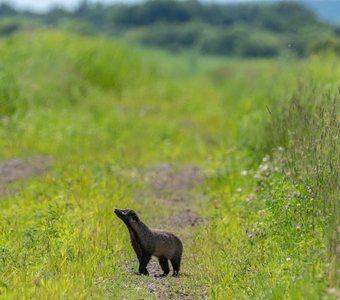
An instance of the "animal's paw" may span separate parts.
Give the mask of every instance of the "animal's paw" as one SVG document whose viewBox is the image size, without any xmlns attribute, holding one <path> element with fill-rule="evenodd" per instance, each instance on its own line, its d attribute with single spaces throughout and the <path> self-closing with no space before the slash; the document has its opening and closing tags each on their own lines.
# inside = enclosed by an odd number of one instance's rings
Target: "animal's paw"
<svg viewBox="0 0 340 300">
<path fill-rule="evenodd" d="M 144 273 L 139 272 L 135 272 L 135 275 L 139 275 L 139 276 L 143 275 L 147 275 L 145 276 L 149 275 L 148 272 L 142 272 Z"/>
</svg>

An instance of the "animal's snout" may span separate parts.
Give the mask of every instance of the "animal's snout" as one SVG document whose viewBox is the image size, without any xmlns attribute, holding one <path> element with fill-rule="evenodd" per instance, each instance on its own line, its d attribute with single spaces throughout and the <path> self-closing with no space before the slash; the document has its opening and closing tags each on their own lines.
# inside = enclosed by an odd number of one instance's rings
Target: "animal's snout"
<svg viewBox="0 0 340 300">
<path fill-rule="evenodd" d="M 123 215 L 122 211 L 121 210 L 116 208 L 115 210 L 114 208 L 114 213 L 119 216 Z"/>
<path fill-rule="evenodd" d="M 116 208 L 114 211 L 115 214 L 120 218 L 124 217 L 126 214 L 125 215 L 124 210 L 118 209 Z"/>
</svg>

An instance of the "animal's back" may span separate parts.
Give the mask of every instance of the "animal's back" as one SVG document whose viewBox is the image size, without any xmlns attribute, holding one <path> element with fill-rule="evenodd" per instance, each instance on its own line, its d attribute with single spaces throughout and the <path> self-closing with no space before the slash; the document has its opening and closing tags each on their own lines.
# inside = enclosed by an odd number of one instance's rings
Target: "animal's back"
<svg viewBox="0 0 340 300">
<path fill-rule="evenodd" d="M 183 249 L 183 247 L 182 243 L 178 237 L 177 237 L 173 234 L 169 232 L 161 230 L 153 230 L 154 236 L 155 247 L 153 255 L 157 257 L 166 257 L 167 259 L 171 259 L 175 257 L 181 257 Z"/>
</svg>

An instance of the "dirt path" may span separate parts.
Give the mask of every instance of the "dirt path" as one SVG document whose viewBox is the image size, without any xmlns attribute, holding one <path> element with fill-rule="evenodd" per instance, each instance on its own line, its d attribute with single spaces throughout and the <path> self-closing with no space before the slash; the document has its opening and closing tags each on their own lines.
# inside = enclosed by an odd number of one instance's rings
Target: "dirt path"
<svg viewBox="0 0 340 300">
<path fill-rule="evenodd" d="M 167 212 L 167 218 L 155 216 L 151 225 L 153 227 L 164 229 L 175 232 L 181 237 L 185 248 L 190 242 L 194 228 L 192 228 L 207 222 L 199 216 L 196 210 L 196 205 L 204 196 L 194 189 L 204 181 L 204 175 L 201 169 L 196 166 L 191 166 L 179 167 L 168 164 L 158 164 L 141 172 L 141 178 L 150 186 L 150 190 L 143 194 L 137 192 L 136 201 L 142 201 L 148 197 L 152 197 L 156 203 L 155 206 L 163 207 Z M 187 289 L 182 289 L 181 276 L 176 282 L 176 287 L 174 290 L 174 282 L 168 277 L 166 278 L 155 278 L 152 283 L 148 284 L 149 291 L 159 299 L 197 299 L 197 295 L 194 296 L 187 292 Z M 152 259 L 148 266 L 149 271 L 151 276 L 161 272 L 157 259 Z M 181 269 L 183 276 L 192 276 L 186 272 L 185 267 Z M 206 295 L 202 292 L 201 299 L 205 299 Z"/>
<path fill-rule="evenodd" d="M 152 214 L 150 227 L 165 229 L 172 231 L 180 236 L 183 242 L 185 252 L 194 231 L 194 227 L 207 222 L 199 216 L 196 210 L 196 204 L 205 197 L 194 189 L 204 181 L 204 175 L 200 168 L 196 166 L 177 167 L 169 164 L 158 164 L 147 169 L 140 171 L 137 176 L 139 181 L 143 181 L 149 188 L 145 190 L 136 191 L 136 201 L 140 201 L 144 204 L 148 199 L 152 198 L 151 208 L 158 207 L 166 210 L 166 218 L 164 214 L 160 214 L 154 209 L 149 209 Z M 52 161 L 49 157 L 40 156 L 24 160 L 22 159 L 15 159 L 0 162 L 0 196 L 4 196 L 11 195 L 17 191 L 10 184 L 30 177 L 41 175 L 46 172 Z M 160 267 L 156 259 L 152 259 L 148 266 L 151 282 L 149 280 L 147 284 L 148 291 L 158 299 L 195 299 L 199 298 L 203 299 L 207 298 L 203 291 L 197 298 L 197 293 L 194 295 L 187 291 L 189 287 L 183 287 L 183 279 L 190 277 L 195 275 L 189 274 L 185 267 L 185 263 L 179 278 L 156 278 L 152 276 L 161 273 Z M 127 269 L 128 262 L 124 262 L 125 266 L 124 269 Z"/>
<path fill-rule="evenodd" d="M 10 183 L 17 181 L 36 175 L 41 175 L 46 172 L 48 168 L 51 163 L 51 158 L 44 156 L 38 156 L 26 160 L 20 159 L 15 159 L 3 161 L 0 161 L 0 195 L 5 195 L 5 196 L 13 194 L 16 191 L 10 185 Z"/>
<path fill-rule="evenodd" d="M 195 166 L 188 166 L 180 168 L 167 164 L 161 164 L 147 170 L 143 176 L 144 180 L 149 183 L 152 189 L 152 196 L 162 203 L 160 204 L 170 209 L 173 215 L 166 219 L 162 219 L 162 223 L 158 227 L 170 228 L 175 229 L 180 229 L 186 226 L 195 226 L 204 223 L 204 219 L 200 218 L 196 211 L 196 203 L 199 197 L 200 198 L 204 196 L 192 190 L 202 183 L 204 179 L 203 173 L 199 167 Z"/>
</svg>

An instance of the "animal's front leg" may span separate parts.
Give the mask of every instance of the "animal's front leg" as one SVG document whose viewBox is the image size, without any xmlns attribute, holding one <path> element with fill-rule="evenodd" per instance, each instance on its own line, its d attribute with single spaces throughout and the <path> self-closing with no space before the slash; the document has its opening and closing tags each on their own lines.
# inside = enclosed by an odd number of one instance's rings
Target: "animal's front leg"
<svg viewBox="0 0 340 300">
<path fill-rule="evenodd" d="M 148 271 L 147 271 L 146 267 L 149 262 L 151 258 L 151 255 L 147 253 L 143 252 L 141 256 L 139 268 L 139 274 L 142 275 L 142 274 L 144 275 L 148 275 Z"/>
<path fill-rule="evenodd" d="M 138 259 L 139 263 L 141 262 L 142 255 L 142 251 L 140 247 L 135 241 L 131 241 L 132 245 Z"/>
</svg>

